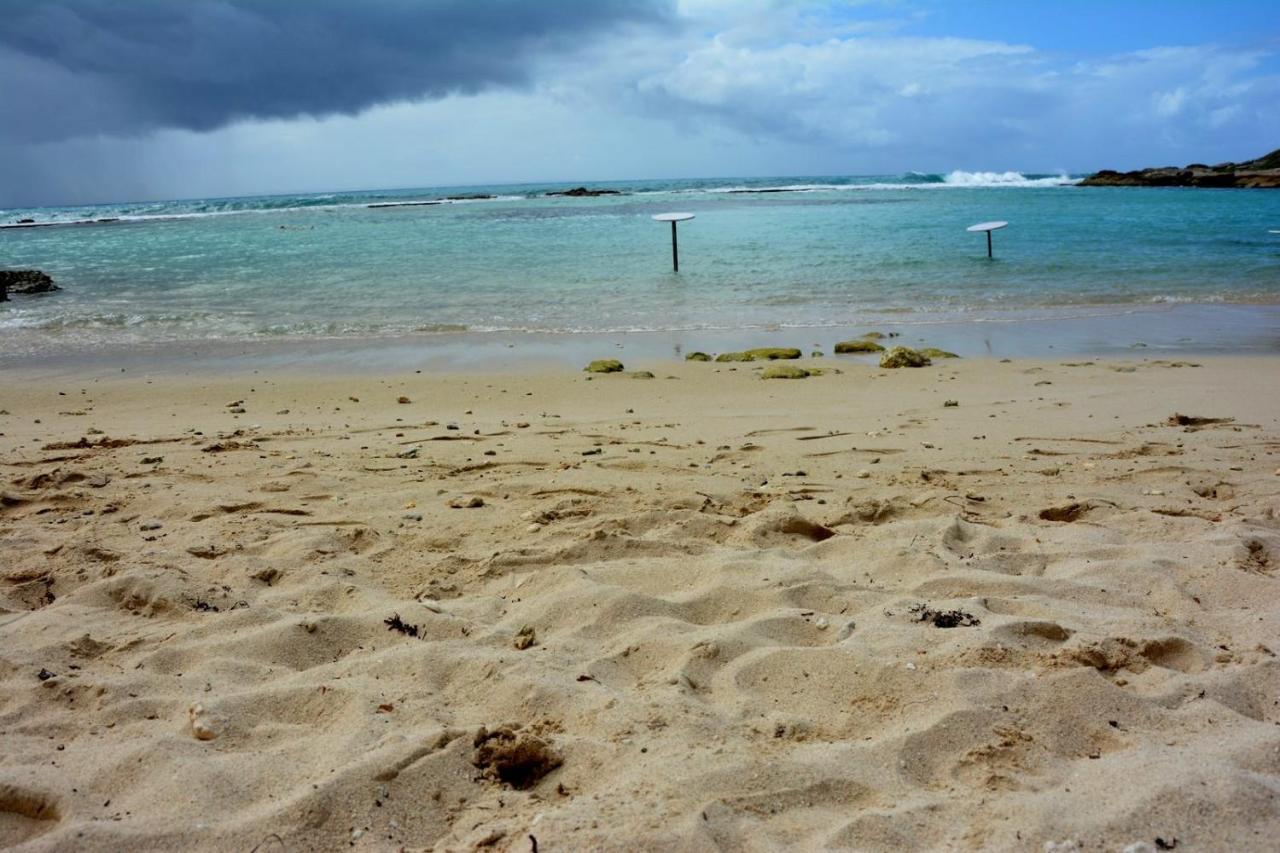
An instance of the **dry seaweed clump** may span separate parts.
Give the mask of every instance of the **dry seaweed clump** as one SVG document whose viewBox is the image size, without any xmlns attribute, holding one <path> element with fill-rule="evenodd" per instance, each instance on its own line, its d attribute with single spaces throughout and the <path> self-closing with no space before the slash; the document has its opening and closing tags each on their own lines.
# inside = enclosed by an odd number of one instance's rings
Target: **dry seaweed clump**
<svg viewBox="0 0 1280 853">
<path fill-rule="evenodd" d="M 780 365 L 772 365 L 764 369 L 761 374 L 761 379 L 803 379 L 812 375 L 812 371 L 792 365 Z"/>
<path fill-rule="evenodd" d="M 619 361 L 615 359 L 600 359 L 591 361 L 584 369 L 584 371 L 594 373 L 606 373 L 621 372 L 624 368 L 623 364 Z"/>
<path fill-rule="evenodd" d="M 800 359 L 802 354 L 798 348 L 776 347 L 767 347 L 735 352 L 722 353 L 715 358 L 716 362 L 735 362 L 786 359 Z"/>
<path fill-rule="evenodd" d="M 834 347 L 834 353 L 841 354 L 872 353 L 882 352 L 886 349 L 881 345 L 870 340 L 849 340 L 836 343 Z"/>
<path fill-rule="evenodd" d="M 526 789 L 532 787 L 546 775 L 562 765 L 563 759 L 546 741 L 531 732 L 508 725 L 504 725 L 492 731 L 481 726 L 474 739 L 475 752 L 472 763 L 487 778 L 517 789 Z"/>
<path fill-rule="evenodd" d="M 901 346 L 895 346 L 882 356 L 879 363 L 880 368 L 923 367 L 931 364 L 930 358 L 920 352 L 910 348 Z"/>
</svg>

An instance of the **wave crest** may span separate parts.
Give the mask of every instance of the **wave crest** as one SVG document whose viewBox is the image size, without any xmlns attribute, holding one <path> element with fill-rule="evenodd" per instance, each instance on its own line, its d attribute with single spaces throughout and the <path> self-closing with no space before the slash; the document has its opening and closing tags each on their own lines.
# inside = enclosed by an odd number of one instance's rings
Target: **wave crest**
<svg viewBox="0 0 1280 853">
<path fill-rule="evenodd" d="M 1027 176 L 1017 171 L 995 172 L 984 171 L 974 172 L 955 170 L 945 176 L 943 183 L 952 186 L 975 187 L 1050 187 L 1074 184 L 1078 181 L 1064 174 L 1053 176 Z"/>
</svg>

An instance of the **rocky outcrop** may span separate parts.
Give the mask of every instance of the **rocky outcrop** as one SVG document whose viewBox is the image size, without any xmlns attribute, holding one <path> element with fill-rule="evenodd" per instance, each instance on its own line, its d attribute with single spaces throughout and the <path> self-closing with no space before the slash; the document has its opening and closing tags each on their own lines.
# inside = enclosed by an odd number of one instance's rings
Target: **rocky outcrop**
<svg viewBox="0 0 1280 853">
<path fill-rule="evenodd" d="M 40 294 L 60 290 L 51 277 L 39 270 L 0 270 L 0 301 L 6 301 L 8 293 L 21 294 Z"/>
<path fill-rule="evenodd" d="M 1082 180 L 1078 186 L 1201 187 L 1208 188 L 1280 188 L 1280 148 L 1262 157 L 1242 163 L 1227 162 L 1215 165 L 1191 164 L 1185 167 L 1159 167 L 1127 172 L 1103 170 Z"/>
<path fill-rule="evenodd" d="M 549 192 L 545 195 L 552 196 L 581 197 L 594 197 L 608 195 L 619 195 L 623 194 L 619 190 L 597 189 L 591 189 L 581 186 L 569 190 Z"/>
</svg>

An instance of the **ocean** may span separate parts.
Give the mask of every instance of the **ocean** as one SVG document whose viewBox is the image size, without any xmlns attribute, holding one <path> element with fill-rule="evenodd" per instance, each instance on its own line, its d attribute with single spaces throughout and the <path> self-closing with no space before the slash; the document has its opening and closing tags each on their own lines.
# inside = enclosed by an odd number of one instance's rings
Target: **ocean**
<svg viewBox="0 0 1280 853">
<path fill-rule="evenodd" d="M 482 186 L 287 195 L 0 211 L 0 268 L 40 268 L 65 288 L 57 295 L 0 303 L 0 355 L 16 357 L 173 343 L 321 341 L 535 333 L 541 337 L 590 333 L 778 331 L 976 323 L 1046 323 L 1073 318 L 1135 315 L 1181 304 L 1274 305 L 1280 299 L 1280 212 L 1280 191 L 1077 187 L 1073 176 L 954 172 L 890 176 L 621 181 L 589 185 L 620 193 L 595 197 L 548 196 L 572 184 Z M 680 226 L 680 272 L 672 273 L 669 227 L 650 218 L 673 210 L 696 214 Z M 965 227 L 985 220 L 1007 220 L 1010 226 L 994 234 L 994 259 L 987 259 L 985 238 Z M 7 227 L 25 218 L 50 227 Z"/>
</svg>

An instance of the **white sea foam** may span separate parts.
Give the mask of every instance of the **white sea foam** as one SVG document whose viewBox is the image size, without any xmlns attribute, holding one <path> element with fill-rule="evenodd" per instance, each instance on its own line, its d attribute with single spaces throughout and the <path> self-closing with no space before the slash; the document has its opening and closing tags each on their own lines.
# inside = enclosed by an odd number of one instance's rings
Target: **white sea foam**
<svg viewBox="0 0 1280 853">
<path fill-rule="evenodd" d="M 1016 171 L 996 172 L 970 172 L 957 170 L 945 175 L 944 186 L 961 187 L 1048 187 L 1073 185 L 1079 181 L 1066 175 L 1037 178 L 1028 178 Z"/>
</svg>

